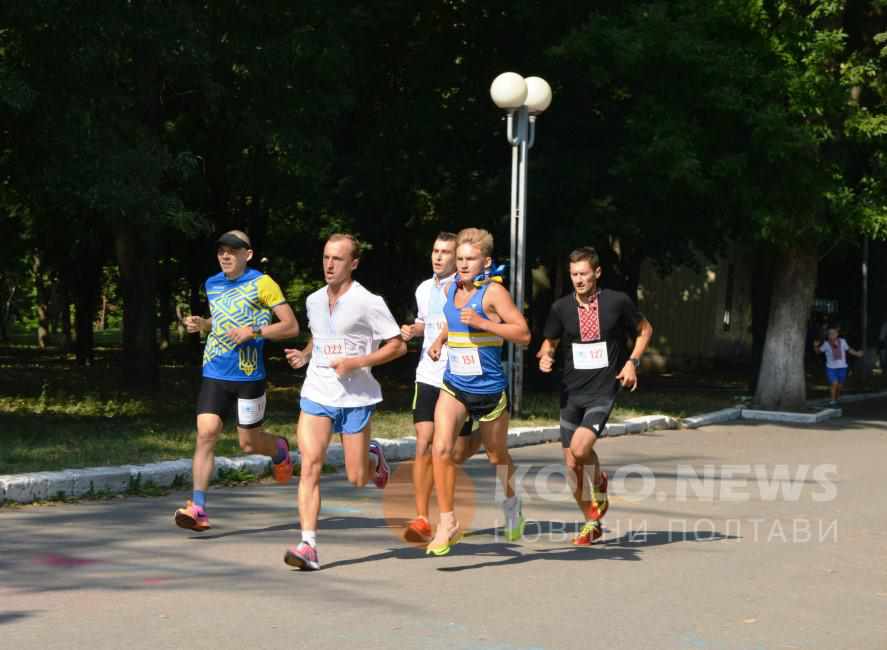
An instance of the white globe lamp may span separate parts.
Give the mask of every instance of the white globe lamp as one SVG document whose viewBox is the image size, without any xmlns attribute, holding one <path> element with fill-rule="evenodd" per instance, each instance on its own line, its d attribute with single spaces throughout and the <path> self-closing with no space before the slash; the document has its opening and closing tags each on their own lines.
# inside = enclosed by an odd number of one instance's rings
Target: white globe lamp
<svg viewBox="0 0 887 650">
<path fill-rule="evenodd" d="M 507 110 L 513 110 L 521 107 L 527 99 L 528 89 L 527 83 L 521 75 L 511 72 L 507 72 L 501 74 L 494 79 L 490 88 L 490 94 L 493 101 L 499 108 Z"/>
<path fill-rule="evenodd" d="M 543 112 L 550 106 L 552 99 L 552 93 L 550 85 L 543 79 L 535 76 L 526 78 L 527 94 L 525 102 L 531 114 L 538 114 Z"/>
</svg>

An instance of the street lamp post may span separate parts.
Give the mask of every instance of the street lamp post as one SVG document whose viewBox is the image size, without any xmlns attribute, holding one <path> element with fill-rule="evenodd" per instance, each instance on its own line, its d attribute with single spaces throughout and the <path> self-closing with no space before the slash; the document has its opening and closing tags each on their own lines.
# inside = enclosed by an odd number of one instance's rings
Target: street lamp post
<svg viewBox="0 0 887 650">
<path fill-rule="evenodd" d="M 534 145 L 536 117 L 549 107 L 552 97 L 551 88 L 546 81 L 538 77 L 524 78 L 517 73 L 507 72 L 496 77 L 490 88 L 491 97 L 496 105 L 507 112 L 507 139 L 512 148 L 511 183 L 510 246 L 511 273 L 510 278 L 510 291 L 518 308 L 523 314 L 526 303 L 524 283 L 526 263 L 525 257 L 526 219 L 526 192 L 528 151 Z M 523 384 L 523 347 L 508 343 L 509 395 L 513 413 L 521 413 Z"/>
</svg>

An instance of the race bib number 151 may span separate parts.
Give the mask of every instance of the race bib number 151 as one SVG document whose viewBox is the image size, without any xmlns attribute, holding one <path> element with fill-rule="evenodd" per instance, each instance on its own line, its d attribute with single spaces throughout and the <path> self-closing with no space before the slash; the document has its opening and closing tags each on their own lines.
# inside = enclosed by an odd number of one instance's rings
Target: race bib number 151
<svg viewBox="0 0 887 650">
<path fill-rule="evenodd" d="M 449 350 L 448 359 L 450 371 L 455 375 L 460 376 L 477 376 L 482 374 L 482 370 L 478 350 L 475 346 L 474 348 L 453 348 Z"/>
</svg>

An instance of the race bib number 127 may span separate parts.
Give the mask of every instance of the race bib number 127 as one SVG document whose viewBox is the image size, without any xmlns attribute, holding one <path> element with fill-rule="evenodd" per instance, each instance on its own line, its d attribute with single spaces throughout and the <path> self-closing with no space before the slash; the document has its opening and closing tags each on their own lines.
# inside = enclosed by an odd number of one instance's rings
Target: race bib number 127
<svg viewBox="0 0 887 650">
<path fill-rule="evenodd" d="M 607 349 L 605 341 L 593 343 L 572 343 L 573 359 L 573 364 L 575 369 L 588 369 L 590 370 L 608 367 L 609 363 Z"/>
</svg>

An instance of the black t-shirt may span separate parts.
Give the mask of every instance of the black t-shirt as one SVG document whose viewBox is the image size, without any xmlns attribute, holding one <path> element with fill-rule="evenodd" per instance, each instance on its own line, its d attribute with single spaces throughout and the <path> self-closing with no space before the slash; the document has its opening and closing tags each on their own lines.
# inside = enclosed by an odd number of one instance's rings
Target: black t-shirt
<svg viewBox="0 0 887 650">
<path fill-rule="evenodd" d="M 573 343 L 581 343 L 578 307 L 575 292 L 563 297 L 553 303 L 543 332 L 544 338 L 561 340 L 558 347 L 562 372 L 562 388 L 567 394 L 585 397 L 614 396 L 618 389 L 616 376 L 627 360 L 626 339 L 637 335 L 639 325 L 643 317 L 626 293 L 603 289 L 598 294 L 601 340 L 606 342 L 608 366 L 597 369 L 575 369 L 573 357 Z"/>
</svg>

